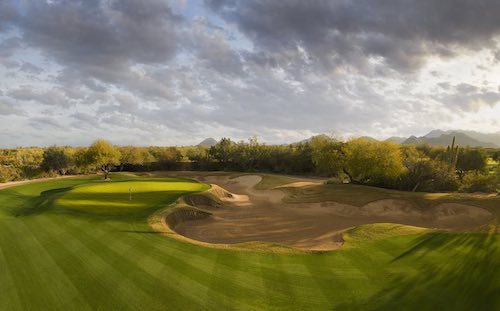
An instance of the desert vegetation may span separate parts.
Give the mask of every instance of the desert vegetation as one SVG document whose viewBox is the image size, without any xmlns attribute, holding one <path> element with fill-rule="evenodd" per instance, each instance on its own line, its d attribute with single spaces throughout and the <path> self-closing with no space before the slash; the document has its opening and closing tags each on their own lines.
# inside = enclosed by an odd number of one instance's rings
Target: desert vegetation
<svg viewBox="0 0 500 311">
<path fill-rule="evenodd" d="M 0 151 L 0 181 L 20 180 L 59 175 L 86 174 L 100 171 L 106 179 L 111 170 L 120 171 L 144 171 L 173 170 L 263 172 L 327 177 L 331 183 L 347 183 L 410 191 L 438 192 L 443 191 L 482 192 L 497 192 L 500 186 L 500 167 L 498 161 L 499 150 L 464 146 L 457 146 L 453 140 L 447 148 L 424 145 L 401 145 L 391 142 L 358 138 L 343 142 L 322 134 L 300 143 L 287 145 L 270 145 L 259 143 L 255 137 L 246 142 L 234 142 L 227 138 L 223 138 L 213 146 L 173 147 L 151 147 L 115 146 L 104 140 L 98 140 L 89 147 L 61 147 L 4 149 Z"/>
</svg>

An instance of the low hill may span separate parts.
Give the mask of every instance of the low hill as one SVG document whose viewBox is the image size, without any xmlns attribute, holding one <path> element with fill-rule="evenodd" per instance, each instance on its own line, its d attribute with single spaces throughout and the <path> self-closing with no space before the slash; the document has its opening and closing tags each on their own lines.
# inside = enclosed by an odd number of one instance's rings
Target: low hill
<svg viewBox="0 0 500 311">
<path fill-rule="evenodd" d="M 200 146 L 204 146 L 209 147 L 213 146 L 217 144 L 217 141 L 213 138 L 207 138 L 205 139 L 197 145 Z"/>
</svg>

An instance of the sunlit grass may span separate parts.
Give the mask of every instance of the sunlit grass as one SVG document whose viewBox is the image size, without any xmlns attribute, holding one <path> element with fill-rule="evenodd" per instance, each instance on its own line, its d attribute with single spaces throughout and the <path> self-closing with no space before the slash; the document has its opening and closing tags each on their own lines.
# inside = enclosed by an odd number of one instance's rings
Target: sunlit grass
<svg viewBox="0 0 500 311">
<path fill-rule="evenodd" d="M 54 204 L 60 208 L 100 214 L 110 214 L 117 215 L 132 212 L 136 212 L 172 202 L 173 198 L 177 198 L 180 194 L 205 190 L 208 186 L 200 183 L 173 179 L 169 179 L 165 181 L 160 180 L 156 181 L 133 181 L 101 182 L 94 184 L 79 186 L 65 193 L 59 198 L 55 200 Z"/>
</svg>

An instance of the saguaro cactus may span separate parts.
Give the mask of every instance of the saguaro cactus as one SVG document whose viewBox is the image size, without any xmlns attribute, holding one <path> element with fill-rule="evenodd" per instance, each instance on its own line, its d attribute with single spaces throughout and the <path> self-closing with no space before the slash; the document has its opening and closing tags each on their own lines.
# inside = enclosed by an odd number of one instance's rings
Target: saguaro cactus
<svg viewBox="0 0 500 311">
<path fill-rule="evenodd" d="M 447 150 L 447 158 L 449 166 L 452 171 L 456 169 L 456 167 L 458 159 L 459 149 L 459 145 L 455 146 L 456 137 L 454 135 L 451 146 L 448 145 Z"/>
</svg>

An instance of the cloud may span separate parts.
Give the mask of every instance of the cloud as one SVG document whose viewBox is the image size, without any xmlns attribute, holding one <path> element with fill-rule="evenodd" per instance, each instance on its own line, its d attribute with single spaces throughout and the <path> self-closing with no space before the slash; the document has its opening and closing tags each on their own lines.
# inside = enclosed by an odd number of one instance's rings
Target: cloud
<svg viewBox="0 0 500 311">
<path fill-rule="evenodd" d="M 128 0 L 124 1 L 76 1 L 62 0 L 53 2 L 37 1 L 29 1 L 22 19 L 17 23 L 23 32 L 23 39 L 26 44 L 41 51 L 47 57 L 68 68 L 69 72 L 76 72 L 81 78 L 94 77 L 111 82 L 117 82 L 123 74 L 130 75 L 130 66 L 137 64 L 154 64 L 161 63 L 173 57 L 177 49 L 177 24 L 182 22 L 182 18 L 172 12 L 165 1 L 159 0 L 144 2 Z"/>
<path fill-rule="evenodd" d="M 19 108 L 14 104 L 8 101 L 0 99 L 0 115 L 7 116 L 12 115 L 21 116 L 25 116 L 26 112 L 23 110 Z"/>
<path fill-rule="evenodd" d="M 4 99 L 0 110 L 23 121 L 0 129 L 20 133 L 26 142 L 33 143 L 32 135 L 43 133 L 39 143 L 53 144 L 61 141 L 80 144 L 98 137 L 117 139 L 116 143 L 163 144 L 196 143 L 207 136 L 230 136 L 239 140 L 256 134 L 266 141 L 279 143 L 300 140 L 314 134 L 335 131 L 374 136 L 420 134 L 433 127 L 443 127 L 488 109 L 495 110 L 499 101 L 497 88 L 500 82 L 494 75 L 500 68 L 498 49 L 500 26 L 496 12 L 500 12 L 498 1 L 438 1 L 336 0 L 328 1 L 214 0 L 197 3 L 172 3 L 164 0 L 136 1 L 131 0 L 49 1 L 26 0 L 20 4 L 13 1 L 0 1 L 0 69 L 0 99 Z M 496 124 L 485 120 L 482 124 Z"/>
<path fill-rule="evenodd" d="M 500 93 L 496 90 L 477 86 L 465 83 L 461 83 L 452 87 L 448 87 L 448 92 L 437 94 L 435 98 L 450 108 L 450 110 L 459 110 L 462 112 L 478 112 L 482 107 L 487 106 L 493 107 L 500 103 Z"/>
<path fill-rule="evenodd" d="M 23 85 L 18 88 L 8 91 L 7 94 L 10 98 L 20 101 L 33 101 L 44 105 L 64 107 L 70 107 L 72 100 L 66 96 L 64 91 L 57 87 L 52 88 L 47 90 L 37 90 L 34 86 Z"/>
<path fill-rule="evenodd" d="M 303 48 L 314 62 L 329 69 L 341 66 L 351 66 L 359 70 L 364 70 L 370 58 L 379 58 L 391 68 L 402 71 L 420 68 L 428 55 L 453 56 L 460 48 L 476 50 L 494 46 L 493 38 L 500 33 L 500 26 L 496 12 L 500 12 L 500 3 L 495 0 L 476 1 L 470 0 L 463 1 L 445 0 L 437 2 L 432 0 L 413 1 L 409 0 L 398 0 L 324 1 L 320 0 L 306 1 L 295 0 L 285 1 L 262 0 L 258 1 L 230 0 L 207 0 L 206 3 L 222 18 L 230 23 L 234 23 L 254 44 L 257 51 L 279 57 L 284 51 L 292 51 L 298 47 Z"/>
</svg>

